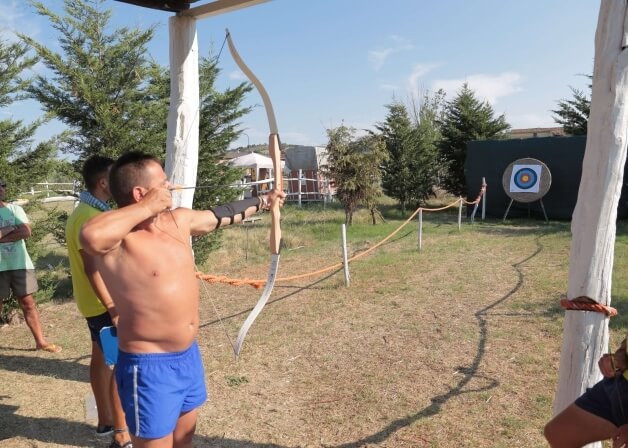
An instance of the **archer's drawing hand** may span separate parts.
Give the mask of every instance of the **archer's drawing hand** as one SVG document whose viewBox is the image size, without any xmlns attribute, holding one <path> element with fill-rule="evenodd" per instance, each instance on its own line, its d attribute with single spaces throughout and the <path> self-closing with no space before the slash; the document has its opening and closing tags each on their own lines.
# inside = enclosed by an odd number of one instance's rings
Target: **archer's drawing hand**
<svg viewBox="0 0 628 448">
<path fill-rule="evenodd" d="M 141 200 L 139 203 L 151 210 L 152 216 L 156 215 L 172 207 L 172 197 L 171 192 L 168 188 L 162 187 L 157 187 L 149 190 Z"/>
<path fill-rule="evenodd" d="M 613 438 L 613 448 L 620 448 L 625 447 L 628 443 L 628 423 L 618 428 L 617 432 Z"/>
</svg>

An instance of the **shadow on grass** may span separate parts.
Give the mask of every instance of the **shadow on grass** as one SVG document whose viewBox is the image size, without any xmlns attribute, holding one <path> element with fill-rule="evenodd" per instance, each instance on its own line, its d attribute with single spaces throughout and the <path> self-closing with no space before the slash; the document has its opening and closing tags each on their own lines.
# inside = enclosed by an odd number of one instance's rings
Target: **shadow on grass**
<svg viewBox="0 0 628 448">
<path fill-rule="evenodd" d="M 89 382 L 89 367 L 78 362 L 83 359 L 90 357 L 86 356 L 76 359 L 57 359 L 49 357 L 28 356 L 16 355 L 0 355 L 0 369 L 10 371 L 40 376 L 49 376 L 53 378 L 72 381 L 83 382 Z M 16 350 L 12 348 L 0 347 L 1 349 Z M 27 350 L 32 352 L 34 350 Z"/>
<path fill-rule="evenodd" d="M 456 370 L 463 375 L 459 382 L 446 393 L 432 397 L 431 404 L 413 414 L 393 421 L 379 431 L 355 441 L 337 445 L 324 445 L 331 448 L 359 448 L 373 444 L 383 443 L 398 431 L 413 424 L 417 421 L 438 414 L 441 410 L 442 405 L 457 396 L 467 393 L 481 392 L 492 389 L 498 386 L 499 382 L 493 378 L 486 377 L 477 373 L 485 354 L 488 337 L 488 318 L 492 315 L 490 311 L 502 304 L 514 295 L 522 286 L 524 282 L 524 276 L 521 266 L 541 253 L 543 248 L 540 242 L 541 234 L 536 240 L 537 248 L 531 255 L 512 265 L 516 272 L 518 277 L 516 284 L 502 297 L 478 311 L 474 314 L 478 322 L 479 332 L 478 348 L 472 362 L 467 366 L 457 366 Z M 299 287 L 292 292 L 269 302 L 269 304 L 287 299 L 331 277 L 342 270 L 339 269 L 307 286 Z M 484 380 L 487 384 L 474 389 L 468 389 L 467 385 L 474 379 Z M 238 448 L 240 442 L 234 441 L 230 444 L 221 439 L 221 446 L 232 448 Z M 252 308 L 243 311 L 224 318 L 228 319 L 249 313 Z M 202 327 L 217 324 L 221 321 L 217 319 L 200 325 Z M 244 446 L 259 447 L 279 447 L 279 445 L 259 445 L 251 444 Z M 533 232 L 539 232 L 535 228 Z"/>
<path fill-rule="evenodd" d="M 10 397 L 2 396 L 0 400 L 0 441 L 13 438 L 23 438 L 29 441 L 36 441 L 47 444 L 57 444 L 63 446 L 91 447 L 98 446 L 105 446 L 111 441 L 107 438 L 99 438 L 95 436 L 94 426 L 84 423 L 76 422 L 58 418 L 36 418 L 19 415 L 17 406 L 4 404 L 2 400 Z M 258 443 L 245 440 L 228 439 L 217 437 L 195 436 L 194 441 L 194 447 L 212 447 L 219 446 L 225 448 L 287 448 L 276 444 Z M 32 446 L 39 446 L 31 442 Z"/>
<path fill-rule="evenodd" d="M 441 410 L 442 405 L 451 399 L 464 393 L 479 392 L 489 390 L 499 385 L 498 380 L 481 375 L 477 373 L 485 354 L 488 337 L 488 318 L 491 310 L 502 304 L 514 295 L 522 286 L 524 282 L 524 276 L 521 266 L 539 254 L 544 249 L 537 237 L 537 249 L 530 255 L 524 259 L 512 265 L 518 276 L 518 280 L 511 290 L 502 297 L 485 307 L 479 310 L 474 314 L 478 322 L 479 332 L 479 338 L 477 351 L 470 365 L 457 367 L 457 371 L 464 375 L 457 384 L 445 393 L 431 398 L 431 404 L 415 413 L 393 421 L 381 430 L 371 435 L 355 441 L 338 445 L 333 445 L 333 448 L 358 448 L 384 442 L 396 432 L 424 418 L 438 414 Z M 483 379 L 489 384 L 475 389 L 466 388 L 472 379 Z"/>
<path fill-rule="evenodd" d="M 561 233 L 570 231 L 570 223 L 558 222 L 550 222 L 548 223 L 528 220 L 508 221 L 504 223 L 501 221 L 476 221 L 474 225 L 477 232 L 499 236 L 503 236 L 507 237 L 514 236 L 524 236 L 536 234 L 542 236 Z"/>
</svg>

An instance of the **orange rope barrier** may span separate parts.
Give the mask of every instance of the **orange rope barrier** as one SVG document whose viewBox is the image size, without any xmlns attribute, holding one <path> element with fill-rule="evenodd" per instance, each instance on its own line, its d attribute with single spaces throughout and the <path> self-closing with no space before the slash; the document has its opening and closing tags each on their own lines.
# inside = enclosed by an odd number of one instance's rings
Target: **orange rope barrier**
<svg viewBox="0 0 628 448">
<path fill-rule="evenodd" d="M 618 313 L 616 309 L 612 307 L 603 305 L 598 303 L 587 297 L 578 297 L 571 300 L 564 298 L 560 300 L 560 304 L 564 309 L 568 310 L 589 311 L 603 313 L 610 317 L 616 316 Z"/>
<path fill-rule="evenodd" d="M 431 212 L 441 211 L 456 206 L 462 202 L 468 204 L 475 204 L 479 202 L 486 189 L 486 184 L 483 184 L 479 194 L 475 201 L 468 202 L 461 198 L 448 205 L 438 208 L 428 208 L 420 207 L 413 212 L 411 216 L 404 221 L 397 229 L 378 243 L 366 250 L 348 259 L 349 263 L 365 256 L 384 244 L 404 228 L 409 223 L 413 220 L 420 211 Z M 259 279 L 255 280 L 247 279 L 236 279 L 223 276 L 218 276 L 197 272 L 196 277 L 210 283 L 226 283 L 234 286 L 249 285 L 258 288 L 264 287 L 266 279 Z M 286 277 L 277 278 L 275 282 L 283 282 L 296 280 L 322 274 L 342 267 L 344 263 L 340 262 L 315 271 Z"/>
</svg>

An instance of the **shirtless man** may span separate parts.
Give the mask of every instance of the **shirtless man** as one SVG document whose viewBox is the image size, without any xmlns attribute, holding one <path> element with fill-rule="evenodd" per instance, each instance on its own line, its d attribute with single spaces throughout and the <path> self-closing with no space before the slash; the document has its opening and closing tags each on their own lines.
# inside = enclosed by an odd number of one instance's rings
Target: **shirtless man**
<svg viewBox="0 0 628 448">
<path fill-rule="evenodd" d="M 202 211 L 180 208 L 170 211 L 172 204 L 170 184 L 158 160 L 149 155 L 131 152 L 120 157 L 110 171 L 110 190 L 120 209 L 99 214 L 83 226 L 81 240 L 84 250 L 97 256 L 97 266 L 116 304 L 120 317 L 118 324 L 119 350 L 116 378 L 134 447 L 191 447 L 199 408 L 206 399 L 203 367 L 197 343 L 199 288 L 189 236 L 204 234 L 222 226 L 239 222 L 262 208 L 268 208 L 277 201 L 282 205 L 286 194 L 277 190 L 262 198 L 251 198 Z"/>
<path fill-rule="evenodd" d="M 616 352 L 603 355 L 597 363 L 604 378 L 587 390 L 569 406 L 556 416 L 545 426 L 544 434 L 551 448 L 579 448 L 594 442 L 612 439 L 612 448 L 622 448 L 628 446 L 628 419 L 626 413 L 628 409 L 628 355 L 626 349 L 626 339 L 624 339 Z"/>
</svg>

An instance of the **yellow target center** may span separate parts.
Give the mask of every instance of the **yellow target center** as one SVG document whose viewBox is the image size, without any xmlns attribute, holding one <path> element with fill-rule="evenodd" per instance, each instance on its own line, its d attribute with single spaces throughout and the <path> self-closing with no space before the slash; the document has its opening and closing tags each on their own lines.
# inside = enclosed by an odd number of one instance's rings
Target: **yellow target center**
<svg viewBox="0 0 628 448">
<path fill-rule="evenodd" d="M 528 182 L 530 180 L 530 176 L 526 174 L 525 173 L 522 177 L 522 181 L 524 182 Z"/>
</svg>

